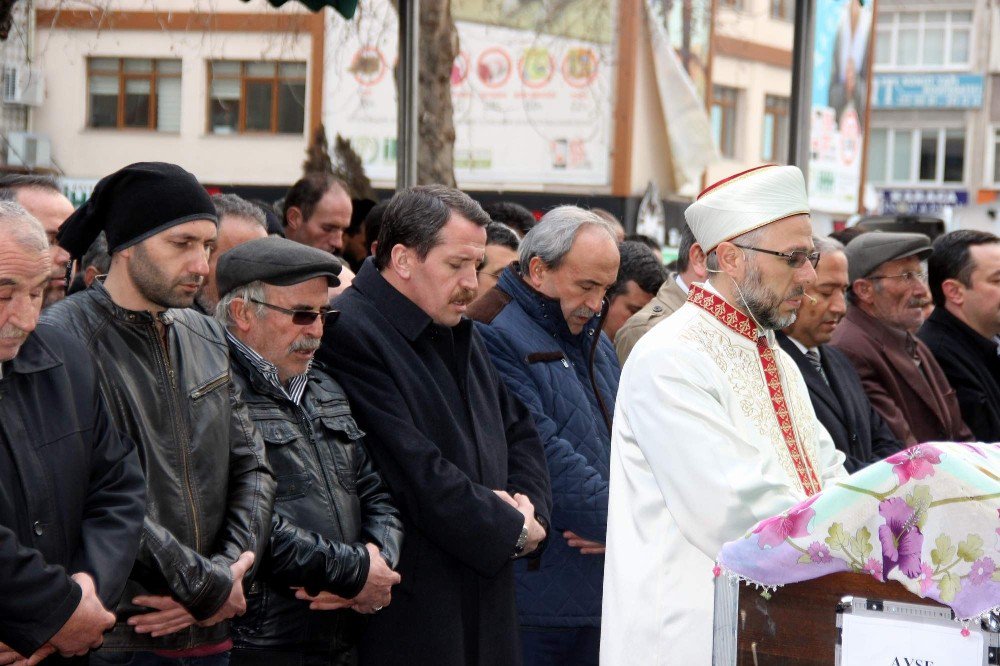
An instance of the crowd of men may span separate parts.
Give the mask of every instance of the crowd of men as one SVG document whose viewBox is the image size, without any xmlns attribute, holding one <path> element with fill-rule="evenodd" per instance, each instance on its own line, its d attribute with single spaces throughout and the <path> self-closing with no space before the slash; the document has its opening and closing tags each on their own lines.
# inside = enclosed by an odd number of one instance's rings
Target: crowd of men
<svg viewBox="0 0 1000 666">
<path fill-rule="evenodd" d="M 209 196 L 193 175 L 174 164 L 138 162 L 104 178 L 76 211 L 52 180 L 30 176 L 0 177 L 0 666 L 33 666 L 44 659 L 112 666 L 310 666 L 324 664 L 545 665 L 711 663 L 712 564 L 722 544 L 822 489 L 829 482 L 924 441 L 1000 440 L 1000 238 L 985 232 L 953 231 L 932 242 L 921 234 L 867 232 L 844 244 L 813 235 L 802 173 L 794 167 L 765 166 L 712 185 L 688 208 L 677 260 L 669 272 L 647 238 L 625 239 L 622 225 L 605 211 L 559 205 L 540 218 L 513 202 L 483 206 L 458 190 L 437 186 L 410 187 L 381 202 L 352 199 L 346 185 L 329 174 L 309 174 L 292 186 L 278 209 L 229 194 Z"/>
</svg>

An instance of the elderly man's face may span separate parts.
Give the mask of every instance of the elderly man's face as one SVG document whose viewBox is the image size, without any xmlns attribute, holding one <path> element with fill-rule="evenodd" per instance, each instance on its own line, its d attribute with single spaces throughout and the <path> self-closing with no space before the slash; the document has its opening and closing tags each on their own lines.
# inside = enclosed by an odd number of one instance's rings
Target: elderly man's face
<svg viewBox="0 0 1000 666">
<path fill-rule="evenodd" d="M 924 307 L 930 302 L 930 296 L 925 274 L 920 261 L 916 256 L 912 256 L 887 262 L 879 266 L 866 280 L 874 284 L 870 292 L 870 300 L 871 314 L 882 322 L 899 330 L 914 332 L 922 325 L 925 319 Z"/>
<path fill-rule="evenodd" d="M 56 236 L 61 225 L 74 211 L 72 203 L 63 194 L 45 188 L 35 187 L 24 187 L 16 191 L 17 202 L 42 223 L 48 237 L 50 248 L 49 252 L 52 262 L 50 277 L 44 298 L 44 305 L 47 306 L 65 297 L 67 288 L 66 279 L 66 264 L 69 260 L 68 252 L 56 244 Z"/>
<path fill-rule="evenodd" d="M 779 330 L 791 325 L 795 320 L 804 295 L 804 288 L 815 281 L 816 273 L 810 262 L 806 261 L 800 266 L 796 267 L 786 258 L 752 250 L 743 250 L 746 254 L 746 269 L 742 280 L 736 280 L 745 306 L 762 327 L 772 330 Z M 799 251 L 810 253 L 814 251 L 809 215 L 796 215 L 766 226 L 754 247 L 775 252 L 789 253 Z"/>
<path fill-rule="evenodd" d="M 620 257 L 616 242 L 603 228 L 587 224 L 579 230 L 569 251 L 556 268 L 549 267 L 538 257 L 533 257 L 528 268 L 528 281 L 537 291 L 560 302 L 562 313 L 571 333 L 579 334 L 590 320 L 601 312 L 603 300 L 607 292 L 615 283 L 620 262 Z"/>
<path fill-rule="evenodd" d="M 817 276 L 815 284 L 807 291 L 794 323 L 786 329 L 786 333 L 807 347 L 816 347 L 829 342 L 837 326 L 846 313 L 846 291 L 848 287 L 848 263 L 845 255 L 841 250 L 822 254 L 820 261 L 816 269 Z"/>
<path fill-rule="evenodd" d="M 9 361 L 15 357 L 29 334 L 35 329 L 42 305 L 44 291 L 50 278 L 51 260 L 49 252 L 28 249 L 16 241 L 7 233 L 0 233 L 0 362 Z"/>
<path fill-rule="evenodd" d="M 246 344 L 275 366 L 282 383 L 306 372 L 319 346 L 323 333 L 324 317 L 317 317 L 309 324 L 296 324 L 293 320 L 293 315 L 263 306 L 263 315 L 256 315 L 258 304 L 247 304 L 250 314 L 246 331 L 237 328 L 234 333 Z M 318 312 L 329 310 L 328 281 L 326 277 L 318 277 L 294 285 L 286 286 L 265 285 L 265 303 L 288 310 L 303 310 Z"/>
</svg>

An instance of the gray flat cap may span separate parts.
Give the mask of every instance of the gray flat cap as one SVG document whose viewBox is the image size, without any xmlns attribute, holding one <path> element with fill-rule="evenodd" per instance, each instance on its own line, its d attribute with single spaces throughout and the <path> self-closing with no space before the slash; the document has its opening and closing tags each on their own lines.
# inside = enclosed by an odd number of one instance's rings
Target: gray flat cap
<svg viewBox="0 0 1000 666">
<path fill-rule="evenodd" d="M 327 277 L 330 286 L 338 286 L 340 282 L 337 276 L 341 270 L 341 263 L 337 258 L 327 252 L 277 236 L 255 239 L 237 246 L 221 255 L 216 265 L 216 282 L 220 298 L 236 288 L 257 281 L 278 286 L 294 285 L 318 277 Z"/>
<path fill-rule="evenodd" d="M 921 260 L 929 256 L 932 251 L 930 240 L 926 235 L 918 233 L 871 231 L 857 236 L 846 245 L 845 252 L 848 260 L 849 280 L 852 284 L 856 280 L 872 274 L 875 269 L 886 262 L 916 255 Z"/>
</svg>

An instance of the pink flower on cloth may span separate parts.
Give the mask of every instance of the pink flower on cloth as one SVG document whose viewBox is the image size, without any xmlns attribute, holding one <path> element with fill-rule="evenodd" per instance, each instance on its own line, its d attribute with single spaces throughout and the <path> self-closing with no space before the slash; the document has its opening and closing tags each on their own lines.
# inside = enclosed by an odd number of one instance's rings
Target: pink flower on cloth
<svg viewBox="0 0 1000 666">
<path fill-rule="evenodd" d="M 884 582 L 883 571 L 883 565 L 874 558 L 869 558 L 864 566 L 864 570 L 878 580 Z"/>
<path fill-rule="evenodd" d="M 832 557 L 829 549 L 826 545 L 822 544 L 814 540 L 807 550 L 813 563 L 827 563 L 832 562 Z"/>
<path fill-rule="evenodd" d="M 921 553 L 923 542 L 923 536 L 916 524 L 915 510 L 900 497 L 883 500 L 879 506 L 879 514 L 885 519 L 885 523 L 878 528 L 878 535 L 882 546 L 883 560 L 883 573 L 885 577 L 897 566 L 908 578 L 915 579 L 921 574 Z"/>
<path fill-rule="evenodd" d="M 807 536 L 808 532 L 808 524 L 815 515 L 815 511 L 810 508 L 811 504 L 819 497 L 815 495 L 780 515 L 766 519 L 758 524 L 752 533 L 758 535 L 758 546 L 762 549 L 766 547 L 775 547 L 784 542 L 786 538 Z"/>
<path fill-rule="evenodd" d="M 982 585 L 990 580 L 996 568 L 995 564 L 990 557 L 982 557 L 973 563 L 969 573 L 969 578 L 973 585 Z"/>
<path fill-rule="evenodd" d="M 921 566 L 921 576 L 919 577 L 920 585 L 920 595 L 926 597 L 931 590 L 934 584 L 933 578 L 933 568 L 930 564 L 924 563 Z"/>
<path fill-rule="evenodd" d="M 924 444 L 915 446 L 895 454 L 884 460 L 893 466 L 893 471 L 899 479 L 900 486 L 912 479 L 920 480 L 934 474 L 933 465 L 940 463 L 941 451 L 933 446 Z"/>
</svg>

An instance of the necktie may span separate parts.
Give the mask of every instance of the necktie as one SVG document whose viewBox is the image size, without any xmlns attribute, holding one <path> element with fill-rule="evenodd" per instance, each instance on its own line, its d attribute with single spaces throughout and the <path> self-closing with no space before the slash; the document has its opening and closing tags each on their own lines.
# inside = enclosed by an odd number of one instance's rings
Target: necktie
<svg viewBox="0 0 1000 666">
<path fill-rule="evenodd" d="M 811 364 L 829 387 L 829 381 L 822 366 L 820 355 L 818 350 L 813 349 L 806 351 L 806 355 Z"/>
</svg>

